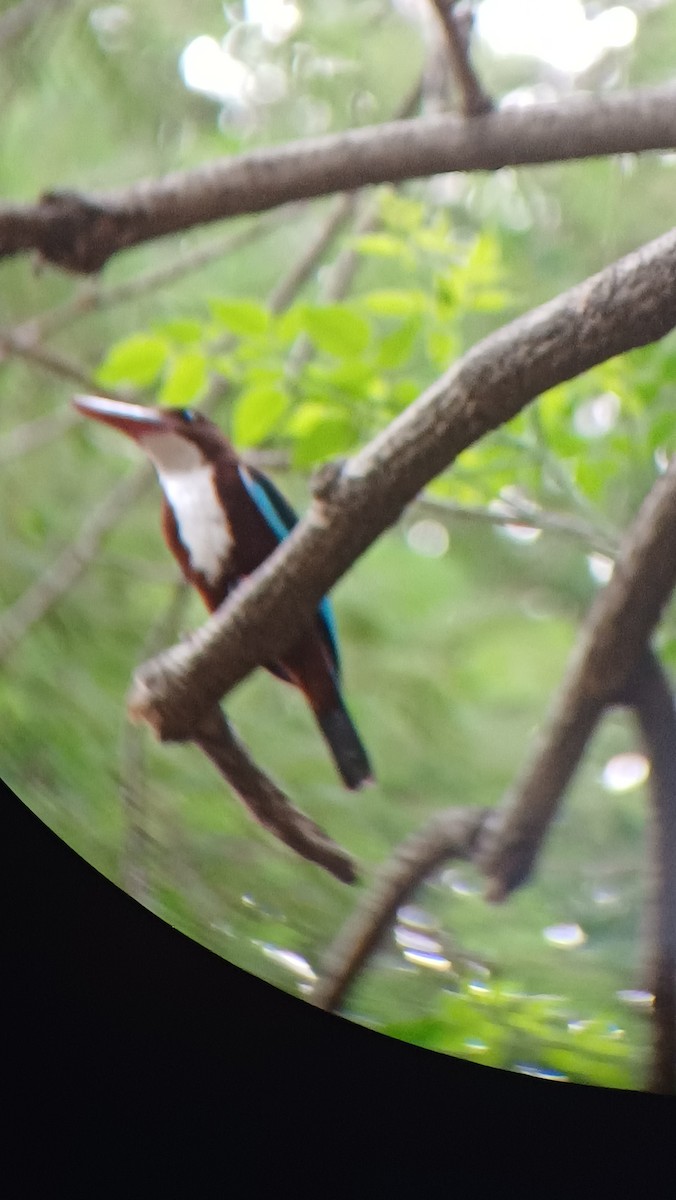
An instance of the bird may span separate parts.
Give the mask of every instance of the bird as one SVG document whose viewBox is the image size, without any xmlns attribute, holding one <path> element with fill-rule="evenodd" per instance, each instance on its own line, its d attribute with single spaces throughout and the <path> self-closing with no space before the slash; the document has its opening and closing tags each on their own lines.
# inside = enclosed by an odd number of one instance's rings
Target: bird
<svg viewBox="0 0 676 1200">
<path fill-rule="evenodd" d="M 73 405 L 82 415 L 103 423 L 129 436 L 153 463 L 163 493 L 162 529 L 167 545 L 178 562 L 184 577 L 199 593 L 209 612 L 215 611 L 234 588 L 272 553 L 299 520 L 296 513 L 268 476 L 244 462 L 218 426 L 197 409 L 147 406 L 91 395 L 75 395 Z M 330 602 L 325 596 L 319 604 L 311 624 L 279 659 L 264 665 L 274 676 L 298 688 L 308 702 L 345 786 L 352 791 L 374 781 L 369 760 L 341 694 L 341 670 L 335 622 Z"/>
</svg>

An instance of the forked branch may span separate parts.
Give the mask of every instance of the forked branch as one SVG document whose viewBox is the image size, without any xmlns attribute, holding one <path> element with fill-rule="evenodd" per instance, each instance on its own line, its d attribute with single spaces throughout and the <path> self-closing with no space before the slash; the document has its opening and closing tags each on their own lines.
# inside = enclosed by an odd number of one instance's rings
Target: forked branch
<svg viewBox="0 0 676 1200">
<path fill-rule="evenodd" d="M 588 614 L 562 684 L 538 736 L 536 747 L 523 775 L 504 800 L 482 841 L 478 860 L 488 880 L 488 898 L 501 901 L 527 878 L 542 842 L 591 735 L 605 708 L 617 703 L 632 703 L 633 675 L 645 653 L 649 640 L 676 583 L 676 458 L 652 488 L 624 540 L 610 582 L 600 591 Z"/>
</svg>

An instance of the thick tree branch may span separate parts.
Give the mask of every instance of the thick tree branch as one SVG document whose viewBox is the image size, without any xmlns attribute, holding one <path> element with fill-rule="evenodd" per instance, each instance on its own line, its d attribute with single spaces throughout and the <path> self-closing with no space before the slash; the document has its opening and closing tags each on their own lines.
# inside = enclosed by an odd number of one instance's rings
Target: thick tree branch
<svg viewBox="0 0 676 1200">
<path fill-rule="evenodd" d="M 620 694 L 636 708 L 651 763 L 651 790 L 653 805 L 651 879 L 651 949 L 649 986 L 655 991 L 656 1031 L 650 1090 L 672 1092 L 676 1083 L 676 722 L 672 692 L 658 664 L 644 646 L 671 578 L 676 581 L 676 551 L 665 569 L 660 557 L 660 546 L 676 540 L 676 461 L 668 478 L 661 479 L 651 493 L 624 544 L 614 578 L 592 608 L 554 712 L 541 735 L 542 753 L 537 752 L 507 811 L 452 809 L 437 815 L 395 852 L 378 874 L 371 888 L 336 938 L 328 954 L 323 974 L 314 994 L 314 1003 L 329 1010 L 336 1008 L 402 902 L 426 875 L 448 858 L 459 857 L 473 861 L 478 869 L 489 875 L 504 858 L 511 873 L 516 862 L 522 873 L 506 876 L 510 888 L 523 881 L 524 867 L 529 868 L 597 718 Z M 636 610 L 644 603 L 646 612 L 636 618 Z M 498 880 L 504 896 L 505 875 Z"/>
<path fill-rule="evenodd" d="M 648 1086 L 651 1091 L 672 1094 L 676 1091 L 676 717 L 672 690 L 659 665 L 651 654 L 646 654 L 636 674 L 633 689 L 633 701 L 651 766 L 649 785 L 651 803 L 648 869 L 649 897 L 647 986 L 655 995 L 654 1010 L 653 1058 Z"/>
<path fill-rule="evenodd" d="M 651 243 L 555 299 L 520 318 L 480 342 L 357 455 L 341 467 L 334 464 L 322 473 L 310 511 L 285 541 L 186 644 L 173 648 L 138 671 L 129 701 L 133 714 L 148 721 L 163 739 L 188 739 L 200 716 L 256 666 L 288 647 L 310 618 L 318 601 L 362 552 L 395 520 L 429 480 L 452 462 L 462 450 L 510 418 L 543 391 L 625 350 L 657 340 L 676 325 L 676 230 Z"/>
<path fill-rule="evenodd" d="M 98 271 L 114 253 L 140 243 L 212 221 L 273 208 L 290 201 L 452 171 L 494 170 L 507 165 L 550 162 L 601 155 L 672 149 L 676 144 L 676 91 L 672 86 L 590 98 L 575 96 L 559 102 L 484 114 L 468 122 L 463 117 L 442 115 L 392 122 L 250 153 L 119 191 L 88 196 L 66 191 L 45 195 L 39 203 L 0 205 L 0 257 L 36 249 L 45 260 L 72 271 L 87 273 Z"/>
<path fill-rule="evenodd" d="M 485 834 L 478 863 L 489 880 L 487 898 L 498 902 L 525 881 L 565 791 L 605 706 L 630 701 L 631 678 L 676 582 L 676 458 L 652 488 L 622 544 L 612 578 L 591 607 L 556 699 L 539 733 L 532 757 L 523 775 L 508 794 Z"/>
</svg>

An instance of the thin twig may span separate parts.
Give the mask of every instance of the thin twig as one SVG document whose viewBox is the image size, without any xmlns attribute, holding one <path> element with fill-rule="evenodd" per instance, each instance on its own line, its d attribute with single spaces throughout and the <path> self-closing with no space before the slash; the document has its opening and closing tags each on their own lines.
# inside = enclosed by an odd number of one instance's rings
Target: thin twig
<svg viewBox="0 0 676 1200">
<path fill-rule="evenodd" d="M 358 877 L 351 857 L 314 822 L 293 806 L 281 790 L 254 763 L 243 744 L 238 740 L 220 708 L 214 708 L 202 720 L 191 738 L 216 767 L 256 820 L 276 837 L 306 859 L 319 865 L 343 882 L 352 883 Z"/>
<path fill-rule="evenodd" d="M 457 0 L 430 0 L 445 31 L 448 54 L 459 95 L 461 112 L 467 117 L 484 114 L 492 111 L 494 107 L 492 101 L 483 88 L 470 61 L 469 50 L 469 30 L 463 21 L 463 28 L 455 11 Z"/>
<path fill-rule="evenodd" d="M 650 763 L 649 792 L 651 803 L 648 870 L 649 896 L 647 986 L 654 995 L 653 1053 L 648 1088 L 652 1091 L 670 1094 L 676 1093 L 676 717 L 672 689 L 654 656 L 646 653 L 636 674 L 632 690 L 632 697 Z"/>
<path fill-rule="evenodd" d="M 0 618 L 0 662 L 5 661 L 31 627 L 41 620 L 68 591 L 86 568 L 95 558 L 103 539 L 147 488 L 153 477 L 151 470 L 144 464 L 116 485 L 100 505 L 83 524 L 75 540 L 67 546 L 44 573 Z"/>
<path fill-rule="evenodd" d="M 353 214 L 357 201 L 354 193 L 346 193 L 338 196 L 328 218 L 320 227 L 314 239 L 310 242 L 306 251 L 296 262 L 273 290 L 268 299 L 268 306 L 273 313 L 280 313 L 289 306 L 301 290 L 306 281 L 314 274 L 319 263 L 337 235 Z"/>
<path fill-rule="evenodd" d="M 361 261 L 360 254 L 349 244 L 342 248 L 335 261 L 328 271 L 320 289 L 320 295 L 323 303 L 335 303 L 341 301 L 349 291 Z M 376 229 L 379 221 L 379 205 L 377 200 L 369 199 L 362 202 L 361 193 L 346 193 L 340 199 L 343 205 L 343 221 L 350 216 L 354 218 L 353 237 L 362 236 Z M 302 333 L 291 348 L 287 366 L 290 376 L 297 376 L 313 356 L 314 350 L 311 339 Z M 405 119 L 411 116 L 420 102 L 422 85 L 419 79 L 400 105 L 395 119 Z"/>
<path fill-rule="evenodd" d="M 3 50 L 35 27 L 35 21 L 46 13 L 50 16 L 50 11 L 64 6 L 69 0 L 21 0 L 0 15 L 0 50 Z"/>
<path fill-rule="evenodd" d="M 120 793 L 125 824 L 119 863 L 119 871 L 122 887 L 138 902 L 149 907 L 152 894 L 147 861 L 149 840 L 145 782 L 145 741 L 144 732 L 139 726 L 127 721 L 124 726 L 122 740 Z"/>
<path fill-rule="evenodd" d="M 145 731 L 141 726 L 125 721 L 120 759 L 120 794 L 125 823 L 125 831 L 120 856 L 120 875 L 124 888 L 141 903 L 148 905 L 151 897 L 151 885 L 147 859 L 151 840 L 148 829 L 147 792 L 145 777 Z M 189 595 L 187 583 L 182 577 L 174 586 L 169 604 L 152 627 L 144 645 L 144 653 L 154 654 L 176 638 Z"/>
<path fill-rule="evenodd" d="M 528 419 L 536 441 L 513 439 L 506 433 L 501 434 L 507 444 L 516 444 L 520 450 L 524 450 L 538 462 L 556 490 L 568 500 L 572 508 L 597 529 L 599 535 L 605 536 L 616 544 L 619 538 L 619 532 L 613 522 L 602 513 L 579 489 L 561 460 L 553 451 L 548 441 L 544 430 L 540 405 L 535 405 L 529 410 Z"/>
<path fill-rule="evenodd" d="M 16 427 L 0 437 L 0 465 L 5 465 L 60 437 L 65 431 L 73 427 L 77 419 L 75 412 L 67 408 L 63 408 L 32 420 Z"/>
<path fill-rule="evenodd" d="M 29 335 L 28 325 L 19 332 L 12 330 L 0 330 L 0 362 L 9 355 L 20 358 L 74 384 L 88 392 L 95 392 L 101 389 L 93 377 L 87 374 L 78 363 L 74 362 L 57 352 L 43 347 Z"/>
<path fill-rule="evenodd" d="M 87 280 L 68 301 L 16 327 L 12 332 L 17 341 L 28 341 L 34 345 L 50 337 L 87 313 L 109 309 L 174 284 L 219 259 L 225 259 L 281 225 L 282 221 L 295 218 L 306 206 L 302 201 L 259 216 L 257 220 L 240 229 L 193 248 L 184 254 L 172 255 L 170 261 L 115 285 L 101 286 L 100 279 Z"/>
<path fill-rule="evenodd" d="M 441 517 L 446 516 L 466 521 L 505 527 L 516 526 L 569 536 L 581 541 L 590 549 L 595 550 L 613 559 L 617 552 L 617 542 L 606 539 L 597 530 L 571 515 L 542 509 L 523 506 L 512 500 L 505 502 L 505 509 L 510 508 L 509 512 L 486 507 L 465 505 L 446 499 L 423 493 L 414 503 L 415 508 L 427 511 Z"/>
<path fill-rule="evenodd" d="M 349 290 L 360 262 L 360 257 L 349 245 L 341 250 L 335 262 L 329 270 L 321 288 L 321 300 L 325 303 L 335 303 L 343 299 Z M 305 334 L 300 334 L 291 348 L 287 362 L 287 373 L 291 378 L 297 377 L 312 358 L 315 352 L 312 340 Z M 360 213 L 358 209 L 353 232 L 355 237 L 361 236 L 376 228 L 378 217 L 378 203 L 367 202 Z M 357 208 L 353 203 L 352 212 Z"/>
<path fill-rule="evenodd" d="M 342 999 L 361 967 L 381 939 L 400 905 L 437 866 L 451 859 L 471 859 L 486 815 L 485 810 L 474 808 L 456 808 L 434 815 L 425 826 L 407 839 L 382 866 L 326 954 L 320 979 L 314 988 L 311 1000 L 318 1007 L 331 1011 L 339 1007 Z"/>
</svg>

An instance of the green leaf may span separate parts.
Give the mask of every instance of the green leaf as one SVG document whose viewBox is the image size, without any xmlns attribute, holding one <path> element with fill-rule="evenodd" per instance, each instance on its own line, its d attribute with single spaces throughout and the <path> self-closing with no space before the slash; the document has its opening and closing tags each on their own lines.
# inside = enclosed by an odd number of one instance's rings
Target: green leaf
<svg viewBox="0 0 676 1200">
<path fill-rule="evenodd" d="M 129 383 L 141 387 L 149 386 L 157 379 L 166 363 L 169 353 L 169 347 L 165 338 L 155 335 L 135 334 L 113 346 L 96 373 L 97 381 L 107 386 L 123 383 Z"/>
<path fill-rule="evenodd" d="M 163 405 L 180 407 L 194 402 L 205 389 L 208 380 L 206 358 L 202 352 L 197 350 L 186 352 L 176 357 L 169 369 L 159 394 L 159 401 Z"/>
<path fill-rule="evenodd" d="M 246 376 L 247 380 L 250 385 L 271 384 L 280 384 L 283 377 L 283 363 L 280 359 L 280 361 L 272 365 L 258 364 L 248 367 Z"/>
<path fill-rule="evenodd" d="M 352 448 L 356 440 L 356 429 L 348 414 L 341 408 L 315 402 L 307 402 L 296 408 L 287 425 L 287 431 L 293 439 L 293 464 L 298 467 L 308 467 Z"/>
<path fill-rule="evenodd" d="M 370 340 L 370 326 L 367 320 L 352 310 L 339 304 L 318 307 L 304 306 L 302 313 L 303 327 L 317 347 L 329 353 L 345 358 L 362 353 Z"/>
<path fill-rule="evenodd" d="M 287 345 L 293 342 L 303 332 L 303 313 L 304 305 L 297 304 L 292 306 L 285 312 L 276 318 L 274 326 L 274 332 L 278 341 L 283 345 Z"/>
<path fill-rule="evenodd" d="M 201 340 L 204 335 L 204 329 L 200 321 L 188 319 L 175 319 L 153 325 L 155 332 L 165 336 L 180 345 L 187 345 Z"/>
<path fill-rule="evenodd" d="M 448 1027 L 444 1021 L 434 1017 L 427 1016 L 420 1019 L 388 1024 L 382 1031 L 386 1036 L 428 1049 L 440 1050 L 448 1033 Z"/>
<path fill-rule="evenodd" d="M 391 399 L 398 412 L 401 411 L 414 401 L 420 393 L 421 389 L 415 381 L 411 379 L 405 379 L 396 382 L 391 390 Z"/>
<path fill-rule="evenodd" d="M 278 424 L 288 407 L 290 399 L 282 388 L 265 384 L 250 388 L 240 395 L 233 409 L 232 430 L 234 442 L 240 446 L 254 446 L 260 443 Z"/>
<path fill-rule="evenodd" d="M 372 291 L 360 298 L 360 304 L 371 312 L 380 316 L 405 317 L 427 313 L 431 306 L 429 296 L 424 292 L 417 289 L 381 289 Z"/>
<path fill-rule="evenodd" d="M 321 392 L 326 393 L 329 389 L 346 394 L 351 397 L 363 397 L 374 374 L 371 364 L 360 359 L 348 360 L 337 363 L 312 362 L 307 365 L 304 371 L 300 390 L 311 389 L 316 393 Z"/>
<path fill-rule="evenodd" d="M 447 257 L 455 248 L 450 239 L 448 230 L 444 227 L 429 227 L 421 229 L 414 235 L 416 244 L 423 251 L 436 257 L 443 256 Z"/>
<path fill-rule="evenodd" d="M 468 274 L 475 286 L 479 284 L 486 285 L 496 283 L 501 273 L 500 248 L 494 236 L 487 232 L 483 232 L 474 241 L 467 257 L 466 266 Z"/>
<path fill-rule="evenodd" d="M 435 311 L 439 320 L 445 322 L 455 316 L 457 310 L 466 306 L 466 296 L 462 286 L 462 276 L 459 271 L 454 274 L 450 273 L 443 275 L 439 275 L 435 278 L 434 285 Z"/>
<path fill-rule="evenodd" d="M 615 461 L 609 457 L 604 459 L 594 459 L 580 458 L 574 465 L 574 481 L 578 488 L 590 499 L 596 502 L 600 500 L 607 485 L 615 475 L 616 471 Z"/>
<path fill-rule="evenodd" d="M 585 1055 L 584 1056 L 572 1050 L 551 1048 L 545 1051 L 546 1064 L 562 1072 L 572 1081 L 619 1089 L 632 1087 L 629 1071 L 622 1065 L 596 1060 Z"/>
<path fill-rule="evenodd" d="M 267 309 L 253 301 L 245 299 L 233 300 L 226 300 L 216 298 L 209 300 L 209 306 L 215 321 L 233 333 L 243 336 L 260 335 L 267 331 L 271 323 L 271 316 Z"/>
<path fill-rule="evenodd" d="M 426 340 L 426 347 L 427 355 L 436 366 L 447 369 L 459 352 L 459 344 L 457 336 L 451 332 L 439 330 L 431 330 Z"/>
<path fill-rule="evenodd" d="M 380 192 L 379 203 L 381 220 L 390 228 L 409 233 L 420 227 L 424 220 L 426 211 L 424 203 L 404 195 L 394 189 L 387 189 Z"/>
<path fill-rule="evenodd" d="M 376 364 L 381 369 L 391 369 L 402 366 L 410 358 L 421 327 L 421 320 L 419 316 L 413 316 L 379 340 Z"/>
<path fill-rule="evenodd" d="M 407 242 L 400 238 L 388 233 L 374 233 L 355 238 L 353 244 L 355 249 L 363 255 L 401 260 L 411 266 L 415 261 L 414 256 Z"/>
<path fill-rule="evenodd" d="M 668 450 L 672 450 L 676 442 L 676 414 L 672 411 L 660 413 L 651 421 L 648 436 L 648 446 L 652 450 L 662 447 Z"/>
<path fill-rule="evenodd" d="M 473 310 L 479 312 L 498 312 L 503 310 L 510 302 L 511 298 L 508 292 L 504 290 L 487 288 L 479 291 L 471 298 L 470 305 Z"/>
</svg>

